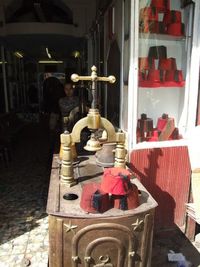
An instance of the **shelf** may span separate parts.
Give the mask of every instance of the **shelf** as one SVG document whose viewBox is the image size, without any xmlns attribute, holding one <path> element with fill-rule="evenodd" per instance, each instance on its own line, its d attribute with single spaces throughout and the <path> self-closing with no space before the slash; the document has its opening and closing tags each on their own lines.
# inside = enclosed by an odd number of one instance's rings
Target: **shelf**
<svg viewBox="0 0 200 267">
<path fill-rule="evenodd" d="M 160 40 L 175 41 L 185 41 L 186 37 L 184 36 L 174 36 L 166 34 L 162 34 L 146 33 L 139 33 L 139 38 L 142 39 L 149 39 Z"/>
<path fill-rule="evenodd" d="M 145 88 L 149 89 L 152 88 L 150 89 L 159 88 L 175 88 L 173 87 L 179 88 L 183 88 L 185 85 L 185 81 L 179 82 L 157 82 L 145 81 L 141 81 L 143 82 L 139 82 L 139 88 Z"/>
</svg>

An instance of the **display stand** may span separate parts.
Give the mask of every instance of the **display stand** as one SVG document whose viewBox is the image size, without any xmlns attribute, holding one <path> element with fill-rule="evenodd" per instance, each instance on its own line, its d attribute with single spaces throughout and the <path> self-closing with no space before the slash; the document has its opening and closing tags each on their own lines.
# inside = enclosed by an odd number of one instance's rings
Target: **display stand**
<svg viewBox="0 0 200 267">
<path fill-rule="evenodd" d="M 74 167 L 75 179 L 78 179 L 78 184 L 70 188 L 61 183 L 59 177 L 60 167 L 58 155 L 54 155 L 53 160 L 50 182 L 47 210 L 49 217 L 49 263 L 50 267 L 88 266 L 115 266 L 120 267 L 124 266 L 151 267 L 152 236 L 153 232 L 154 213 L 157 203 L 137 179 L 133 179 L 132 183 L 136 184 L 141 193 L 140 196 L 140 204 L 136 209 L 124 211 L 113 208 L 103 213 L 87 213 L 80 208 L 80 200 L 83 184 L 90 182 L 96 182 L 100 181 L 104 168 L 96 166 L 96 161 L 94 156 L 83 156 L 79 158 L 80 163 Z M 71 196 L 77 195 L 77 199 L 73 200 L 66 200 L 67 196 Z"/>
</svg>

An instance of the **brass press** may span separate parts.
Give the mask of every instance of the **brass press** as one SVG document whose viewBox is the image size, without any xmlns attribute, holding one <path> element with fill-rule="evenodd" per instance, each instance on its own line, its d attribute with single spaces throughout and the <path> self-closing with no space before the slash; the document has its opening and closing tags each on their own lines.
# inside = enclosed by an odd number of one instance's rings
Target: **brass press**
<svg viewBox="0 0 200 267">
<path fill-rule="evenodd" d="M 97 92 L 96 88 L 97 82 L 101 82 L 103 81 L 112 83 L 116 80 L 114 76 L 102 77 L 97 77 L 97 68 L 94 66 L 92 66 L 91 71 L 92 69 L 91 76 L 80 76 L 77 74 L 72 74 L 70 79 L 74 82 L 83 81 L 92 81 L 91 90 L 93 99 L 87 116 L 79 120 L 74 126 L 71 133 L 67 132 L 61 134 L 62 153 L 61 174 L 61 183 L 62 183 L 69 187 L 75 185 L 78 181 L 74 179 L 73 166 L 73 155 L 72 150 L 74 144 L 80 142 L 81 131 L 86 127 L 91 131 L 91 137 L 88 141 L 84 149 L 88 151 L 97 151 L 101 149 L 101 142 L 95 137 L 95 132 L 100 129 L 104 129 L 107 138 L 106 142 L 116 142 L 115 157 L 115 162 L 114 167 L 120 167 L 125 168 L 125 160 L 127 152 L 124 145 L 125 143 L 125 135 L 122 131 L 116 132 L 114 127 L 110 121 L 105 118 L 101 117 L 101 116 L 97 107 Z"/>
</svg>

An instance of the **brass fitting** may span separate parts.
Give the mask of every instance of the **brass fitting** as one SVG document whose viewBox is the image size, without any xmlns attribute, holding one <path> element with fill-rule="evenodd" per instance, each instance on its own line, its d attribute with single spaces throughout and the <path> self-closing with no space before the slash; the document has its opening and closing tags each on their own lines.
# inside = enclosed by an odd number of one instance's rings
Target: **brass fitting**
<svg viewBox="0 0 200 267">
<path fill-rule="evenodd" d="M 70 187 L 76 184 L 77 182 L 74 178 L 73 168 L 72 161 L 72 152 L 71 147 L 72 143 L 71 140 L 71 136 L 68 132 L 66 133 L 61 134 L 62 153 L 61 174 L 60 172 L 61 181 L 60 179 L 60 181 L 61 183 L 66 185 L 66 186 Z"/>
<path fill-rule="evenodd" d="M 115 162 L 114 166 L 117 167 L 125 168 L 126 166 L 126 157 L 127 151 L 124 146 L 124 144 L 120 143 L 122 144 L 118 144 L 116 145 L 115 154 Z"/>
<path fill-rule="evenodd" d="M 125 148 L 125 133 L 120 130 L 116 133 L 116 141 L 117 143 L 115 151 L 115 162 L 114 166 L 117 167 L 125 168 L 126 166 L 126 158 L 127 150 Z"/>
<path fill-rule="evenodd" d="M 124 143 L 125 141 L 125 133 L 120 131 L 116 133 L 116 142 L 119 143 Z"/>
<path fill-rule="evenodd" d="M 61 133 L 60 138 L 61 144 L 65 144 L 65 146 L 68 145 L 66 146 L 70 146 L 72 141 L 71 138 L 71 134 L 67 132 L 66 132 L 62 134 Z"/>
<path fill-rule="evenodd" d="M 98 109 L 90 109 L 87 116 L 87 124 L 88 128 L 92 130 L 96 130 L 100 128 L 100 121 L 101 117 L 99 113 Z"/>
</svg>

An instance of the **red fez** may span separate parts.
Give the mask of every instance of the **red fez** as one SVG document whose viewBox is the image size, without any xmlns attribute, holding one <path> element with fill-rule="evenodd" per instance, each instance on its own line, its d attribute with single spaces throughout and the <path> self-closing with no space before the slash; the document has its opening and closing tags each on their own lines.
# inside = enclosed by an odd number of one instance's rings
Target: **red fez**
<svg viewBox="0 0 200 267">
<path fill-rule="evenodd" d="M 105 169 L 102 180 L 101 187 L 101 188 L 104 192 L 109 193 L 115 195 L 126 195 L 131 189 L 131 183 L 130 181 L 131 175 L 129 171 L 123 168 L 117 167 L 113 167 L 115 168 L 111 168 Z"/>
<path fill-rule="evenodd" d="M 107 193 L 103 192 L 99 183 L 88 183 L 83 186 L 80 204 L 80 207 L 87 212 L 94 213 L 102 213 L 110 209 L 110 205 L 109 196 Z"/>
</svg>

